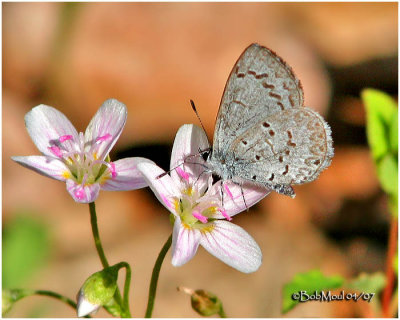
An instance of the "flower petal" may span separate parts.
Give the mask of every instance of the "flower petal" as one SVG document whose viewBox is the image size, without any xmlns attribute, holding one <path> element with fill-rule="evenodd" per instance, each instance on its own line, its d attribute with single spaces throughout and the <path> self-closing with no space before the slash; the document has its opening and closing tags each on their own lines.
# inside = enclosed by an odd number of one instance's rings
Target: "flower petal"
<svg viewBox="0 0 400 320">
<path fill-rule="evenodd" d="M 78 141 L 78 133 L 74 127 L 64 114 L 52 107 L 44 105 L 40 105 L 35 107 L 25 115 L 25 124 L 28 132 L 36 146 L 44 155 L 53 156 L 55 155 L 48 149 L 56 144 L 59 148 L 69 151 L 76 150 L 77 144 L 73 143 Z M 66 136 L 72 136 L 72 139 L 60 142 L 60 137 L 64 137 Z"/>
<path fill-rule="evenodd" d="M 242 228 L 232 223 L 221 220 L 216 220 L 214 223 L 214 227 L 211 231 L 202 233 L 200 244 L 210 253 L 232 267 L 244 273 L 250 273 L 255 271 L 260 267 L 262 260 L 262 254 L 260 248 L 252 237 Z"/>
<path fill-rule="evenodd" d="M 173 198 L 180 198 L 180 192 L 173 179 L 162 169 L 155 164 L 150 162 L 142 162 L 137 164 L 137 168 L 142 174 L 144 178 L 160 202 L 172 213 L 176 216 L 174 201 L 177 201 Z M 162 174 L 166 174 L 165 175 L 157 179 L 157 177 Z"/>
<path fill-rule="evenodd" d="M 153 163 L 152 161 L 147 159 L 138 157 L 128 158 L 118 160 L 114 162 L 116 177 L 107 179 L 105 183 L 101 185 L 101 189 L 111 191 L 134 190 L 148 186 L 147 182 L 144 178 L 142 174 L 137 168 L 137 164 L 143 162 L 148 162 Z"/>
<path fill-rule="evenodd" d="M 189 173 L 189 183 L 196 183 L 200 191 L 206 188 L 209 174 L 203 173 L 207 170 L 204 166 L 205 162 L 200 154 L 199 156 L 199 150 L 205 150 L 209 148 L 209 144 L 204 130 L 192 124 L 186 124 L 181 126 L 176 135 L 171 156 L 170 169 L 171 167 L 171 176 L 176 182 L 181 181 L 181 177 L 177 171 L 173 169 L 180 164 L 186 163 L 180 167 L 187 173 Z M 186 158 L 192 156 L 196 155 L 198 156 Z"/>
<path fill-rule="evenodd" d="M 40 174 L 57 180 L 64 181 L 70 176 L 70 171 L 63 162 L 53 157 L 41 156 L 15 156 L 11 159 L 27 168 L 35 171 Z"/>
<path fill-rule="evenodd" d="M 193 258 L 197 251 L 200 241 L 201 235 L 199 229 L 190 229 L 183 226 L 181 221 L 179 217 L 176 217 L 175 220 L 173 233 L 172 246 L 172 264 L 175 266 L 180 266 L 186 263 Z"/>
<path fill-rule="evenodd" d="M 96 152 L 99 159 L 103 160 L 107 155 L 116 142 L 120 135 L 126 122 L 127 116 L 127 109 L 125 105 L 115 99 L 109 99 L 104 102 L 90 122 L 85 132 L 85 144 L 86 152 L 90 150 Z"/>
<path fill-rule="evenodd" d="M 88 301 L 85 297 L 82 290 L 80 290 L 78 294 L 77 301 L 77 316 L 79 317 L 83 317 L 90 314 L 95 313 L 96 313 L 101 306 L 102 305 L 96 304 L 94 304 Z"/>
<path fill-rule="evenodd" d="M 221 204 L 229 216 L 233 216 L 249 208 L 261 200 L 271 192 L 271 190 L 261 186 L 255 184 L 250 182 L 246 182 L 240 185 L 236 184 L 231 181 L 224 181 L 223 196 L 223 204 Z M 217 193 L 221 194 L 221 180 L 212 186 L 212 190 L 210 190 L 210 193 Z M 224 217 L 220 212 L 215 215 L 216 218 L 223 219 Z M 246 201 L 245 203 L 243 199 L 243 195 Z"/>
<path fill-rule="evenodd" d="M 78 184 L 74 181 L 70 179 L 69 178 L 66 182 L 66 186 L 67 190 L 76 202 L 83 203 L 89 203 L 95 201 L 97 198 L 100 190 L 100 186 L 98 183 L 86 185 L 82 186 L 82 184 Z"/>
</svg>

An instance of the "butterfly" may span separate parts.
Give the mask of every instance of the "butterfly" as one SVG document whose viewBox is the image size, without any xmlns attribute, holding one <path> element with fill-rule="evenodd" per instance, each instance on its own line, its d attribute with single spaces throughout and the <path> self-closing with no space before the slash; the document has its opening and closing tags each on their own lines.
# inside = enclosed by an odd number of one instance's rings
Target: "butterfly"
<svg viewBox="0 0 400 320">
<path fill-rule="evenodd" d="M 223 181 L 230 180 L 237 184 L 251 182 L 282 194 L 294 197 L 295 193 L 292 186 L 314 181 L 323 170 L 329 166 L 334 153 L 330 127 L 318 113 L 304 106 L 304 96 L 301 84 L 288 64 L 272 50 L 257 44 L 251 44 L 241 55 L 232 69 L 224 90 L 216 120 L 212 149 L 207 155 L 205 166 Z"/>
</svg>

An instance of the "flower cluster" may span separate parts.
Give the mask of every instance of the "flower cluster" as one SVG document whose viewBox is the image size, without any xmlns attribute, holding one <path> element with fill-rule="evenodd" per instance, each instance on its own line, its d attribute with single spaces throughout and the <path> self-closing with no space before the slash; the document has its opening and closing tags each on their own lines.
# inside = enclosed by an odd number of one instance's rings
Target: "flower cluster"
<svg viewBox="0 0 400 320">
<path fill-rule="evenodd" d="M 210 253 L 237 270 L 247 273 L 256 271 L 261 264 L 262 256 L 260 248 L 251 236 L 240 227 L 230 222 L 233 216 L 243 211 L 260 200 L 268 194 L 269 190 L 250 183 L 239 186 L 229 181 L 213 183 L 212 175 L 205 169 L 206 165 L 203 159 L 197 155 L 198 151 L 208 149 L 209 145 L 204 131 L 193 125 L 185 125 L 180 128 L 175 139 L 171 160 L 171 170 L 169 175 L 151 161 L 143 158 L 126 158 L 112 162 L 108 154 L 121 134 L 127 118 L 127 111 L 125 105 L 111 98 L 102 105 L 87 127 L 85 133 L 78 133 L 64 114 L 49 106 L 40 105 L 32 109 L 25 117 L 27 130 L 36 145 L 43 155 L 37 156 L 12 157 L 16 162 L 45 176 L 65 182 L 68 191 L 75 201 L 82 203 L 92 203 L 98 196 L 100 190 L 131 190 L 149 186 L 163 205 L 170 211 L 174 219 L 172 246 L 172 264 L 179 267 L 192 259 L 200 244 Z"/>
</svg>

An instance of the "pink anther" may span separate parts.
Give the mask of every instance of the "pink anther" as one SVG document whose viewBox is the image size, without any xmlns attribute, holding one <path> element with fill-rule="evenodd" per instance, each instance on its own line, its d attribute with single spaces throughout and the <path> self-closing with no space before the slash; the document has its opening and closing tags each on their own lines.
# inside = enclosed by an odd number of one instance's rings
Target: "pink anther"
<svg viewBox="0 0 400 320">
<path fill-rule="evenodd" d="M 83 189 L 84 188 L 81 188 L 75 191 L 75 195 L 79 200 L 83 200 L 85 197 L 85 193 Z"/>
<path fill-rule="evenodd" d="M 219 210 L 224 217 L 229 221 L 233 220 L 232 219 L 228 214 L 225 209 L 221 209 L 221 207 Z"/>
<path fill-rule="evenodd" d="M 59 139 L 59 140 L 61 143 L 68 140 L 72 140 L 73 138 L 73 136 L 71 135 L 62 135 L 64 136 L 60 136 Z"/>
<path fill-rule="evenodd" d="M 112 177 L 113 178 L 115 178 L 117 175 L 115 163 L 112 162 L 108 163 L 110 164 L 110 169 Z"/>
<path fill-rule="evenodd" d="M 173 207 L 170 202 L 167 198 L 168 197 L 166 197 L 162 194 L 160 194 L 160 196 L 165 204 L 166 204 L 166 206 L 172 209 Z"/>
<path fill-rule="evenodd" d="M 100 142 L 98 141 L 102 142 L 107 140 L 111 138 L 112 136 L 112 135 L 108 133 L 104 135 L 96 138 L 96 142 Z"/>
<path fill-rule="evenodd" d="M 188 173 L 183 170 L 182 168 L 178 167 L 176 169 L 178 173 L 181 177 L 182 178 L 187 181 L 189 181 L 189 177 L 190 177 Z"/>
<path fill-rule="evenodd" d="M 208 218 L 207 217 L 202 215 L 201 213 L 197 212 L 192 212 L 193 217 L 194 217 L 203 223 L 207 223 L 208 222 Z"/>
<path fill-rule="evenodd" d="M 229 197 L 233 200 L 234 200 L 233 197 L 233 195 L 227 185 L 228 184 L 224 184 L 224 187 Z"/>
<path fill-rule="evenodd" d="M 60 158 L 62 158 L 62 153 L 60 148 L 56 146 L 51 146 L 53 147 L 48 147 L 49 150 L 56 156 Z"/>
</svg>

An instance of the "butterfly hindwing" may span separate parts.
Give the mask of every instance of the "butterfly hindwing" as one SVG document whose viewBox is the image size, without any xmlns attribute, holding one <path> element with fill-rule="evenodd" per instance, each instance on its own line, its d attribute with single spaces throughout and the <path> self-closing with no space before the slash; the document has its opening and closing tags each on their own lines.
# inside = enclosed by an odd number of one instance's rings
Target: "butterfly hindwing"
<svg viewBox="0 0 400 320">
<path fill-rule="evenodd" d="M 329 127 L 319 114 L 309 108 L 289 109 L 265 118 L 257 124 L 235 139 L 229 152 L 233 153 L 242 167 L 240 178 L 253 181 L 267 186 L 273 184 L 286 185 L 299 184 L 312 181 L 318 177 L 319 173 L 329 165 L 333 154 L 331 132 Z"/>
</svg>

